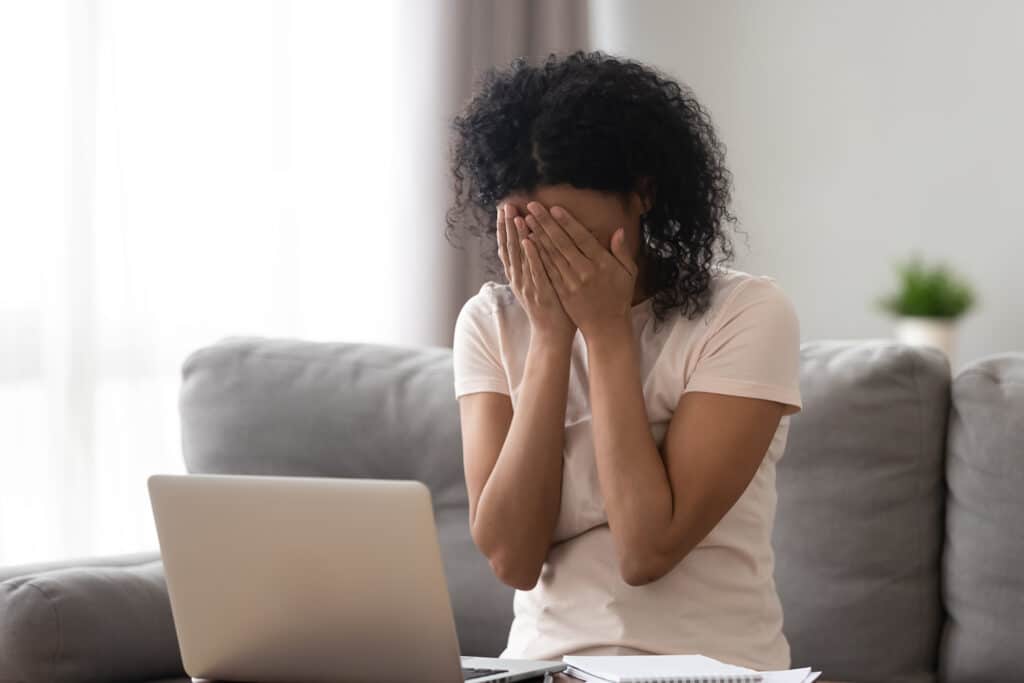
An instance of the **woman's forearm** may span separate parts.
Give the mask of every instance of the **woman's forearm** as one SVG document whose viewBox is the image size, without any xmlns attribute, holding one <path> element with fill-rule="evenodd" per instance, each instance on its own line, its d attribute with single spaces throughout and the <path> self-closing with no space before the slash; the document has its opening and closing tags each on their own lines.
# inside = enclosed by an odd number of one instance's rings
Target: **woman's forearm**
<svg viewBox="0 0 1024 683">
<path fill-rule="evenodd" d="M 610 528 L 619 556 L 620 570 L 625 580 L 632 584 L 643 583 L 645 570 L 643 558 L 656 545 L 659 535 L 666 533 L 673 516 L 672 490 L 664 463 L 651 433 L 642 388 L 638 358 L 630 324 L 627 319 L 622 326 L 610 329 L 587 339 L 593 433 L 599 482 L 603 495 Z"/>
<path fill-rule="evenodd" d="M 503 447 L 491 473 L 480 494 L 472 529 L 474 541 L 489 560 L 496 574 L 503 582 L 527 591 L 535 585 L 551 544 L 560 506 L 565 420 L 572 340 L 550 340 L 535 335 L 530 342 L 519 398 Z"/>
</svg>

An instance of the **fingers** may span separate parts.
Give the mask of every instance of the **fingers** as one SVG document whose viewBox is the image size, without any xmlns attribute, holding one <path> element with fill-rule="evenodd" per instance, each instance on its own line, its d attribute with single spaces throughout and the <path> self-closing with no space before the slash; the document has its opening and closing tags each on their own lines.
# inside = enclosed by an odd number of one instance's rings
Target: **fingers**
<svg viewBox="0 0 1024 683">
<path fill-rule="evenodd" d="M 519 288 L 527 299 L 532 299 L 536 290 L 535 277 L 528 254 L 525 253 L 525 244 L 526 240 L 523 240 L 524 254 L 522 263 L 523 271 L 523 280 Z"/>
<path fill-rule="evenodd" d="M 504 208 L 505 218 L 506 240 L 508 259 L 510 265 L 511 275 L 510 281 L 514 286 L 518 287 L 523 274 L 522 265 L 522 258 L 520 238 L 518 231 L 513 221 L 513 208 L 507 203 Z"/>
<path fill-rule="evenodd" d="M 540 295 L 546 296 L 554 293 L 546 271 L 539 254 L 539 248 L 529 240 L 527 239 L 523 241 L 523 246 L 525 257 L 525 262 L 528 266 L 536 292 Z"/>
<path fill-rule="evenodd" d="M 608 250 L 604 248 L 592 233 L 567 210 L 560 206 L 553 206 L 549 212 L 552 219 L 563 228 L 572 239 L 578 248 L 592 261 L 596 263 L 608 255 Z"/>
<path fill-rule="evenodd" d="M 498 254 L 505 271 L 506 278 L 511 282 L 507 248 L 507 233 L 504 221 L 504 205 L 498 205 L 496 212 L 496 235 L 498 247 Z"/>
<path fill-rule="evenodd" d="M 567 291 L 566 284 L 558 268 L 552 260 L 552 256 L 549 254 L 548 250 L 539 245 L 535 250 L 538 254 L 549 280 L 557 293 L 561 297 L 563 293 Z"/>
<path fill-rule="evenodd" d="M 559 284 L 568 289 L 570 285 L 577 285 L 580 281 L 579 274 L 560 251 L 552 244 L 551 239 L 543 232 L 532 232 L 530 236 L 537 245 L 539 253 L 553 283 L 557 276 Z"/>
<path fill-rule="evenodd" d="M 526 206 L 530 212 L 526 217 L 526 223 L 536 232 L 546 235 L 555 248 L 578 273 L 586 273 L 590 268 L 588 263 L 589 259 L 578 247 L 574 241 L 558 222 L 554 220 L 544 207 L 539 202 L 531 202 Z"/>
<path fill-rule="evenodd" d="M 550 212 L 542 205 L 537 202 L 531 202 L 528 207 L 540 225 L 573 266 L 579 269 L 580 261 L 572 257 L 577 253 L 581 254 L 585 260 L 595 265 L 607 261 L 609 256 L 608 250 L 601 245 L 593 234 L 565 209 L 558 206 L 552 207 Z M 574 247 L 574 251 L 566 249 L 569 242 Z"/>
</svg>

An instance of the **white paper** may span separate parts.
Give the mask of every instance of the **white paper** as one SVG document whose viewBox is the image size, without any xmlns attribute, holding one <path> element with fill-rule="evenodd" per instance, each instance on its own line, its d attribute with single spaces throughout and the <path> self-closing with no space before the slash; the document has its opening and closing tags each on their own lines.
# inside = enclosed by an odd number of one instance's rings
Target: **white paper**
<svg viewBox="0 0 1024 683">
<path fill-rule="evenodd" d="M 812 671 L 810 667 L 805 668 L 780 671 L 761 671 L 762 683 L 813 683 L 822 673 L 817 671 Z"/>
<path fill-rule="evenodd" d="M 563 663 L 587 673 L 609 681 L 616 681 L 626 678 L 662 678 L 692 676 L 734 674 L 755 674 L 755 670 L 727 664 L 715 659 L 700 655 L 636 655 L 614 656 L 563 656 Z"/>
<path fill-rule="evenodd" d="M 778 671 L 761 671 L 762 683 L 803 683 L 807 677 L 811 672 L 811 668 L 806 668 Z"/>
<path fill-rule="evenodd" d="M 651 679 L 692 676 L 732 674 L 760 674 L 762 683 L 812 683 L 822 674 L 807 667 L 797 669 L 777 671 L 760 671 L 728 664 L 712 658 L 700 655 L 636 655 L 614 656 L 563 656 L 564 664 L 578 669 L 581 674 L 591 674 L 585 678 L 611 681 L 619 681 L 624 679 L 647 678 Z"/>
</svg>

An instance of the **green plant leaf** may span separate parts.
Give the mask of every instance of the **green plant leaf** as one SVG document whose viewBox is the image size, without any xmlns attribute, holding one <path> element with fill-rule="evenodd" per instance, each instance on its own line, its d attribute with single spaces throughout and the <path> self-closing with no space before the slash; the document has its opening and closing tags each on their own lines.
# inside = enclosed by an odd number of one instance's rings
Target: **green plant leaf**
<svg viewBox="0 0 1024 683">
<path fill-rule="evenodd" d="M 901 263 L 894 264 L 898 282 L 896 291 L 878 298 L 874 304 L 887 312 L 901 316 L 919 316 L 945 318 L 956 318 L 970 310 L 978 300 L 974 290 L 965 280 L 957 275 L 944 262 L 928 267 L 919 254 L 915 252 L 911 257 Z"/>
</svg>

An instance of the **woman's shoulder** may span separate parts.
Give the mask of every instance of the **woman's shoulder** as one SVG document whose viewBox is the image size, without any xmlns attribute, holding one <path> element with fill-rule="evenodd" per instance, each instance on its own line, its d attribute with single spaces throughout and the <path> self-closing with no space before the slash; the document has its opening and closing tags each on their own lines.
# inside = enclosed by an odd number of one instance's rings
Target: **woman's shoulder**
<svg viewBox="0 0 1024 683">
<path fill-rule="evenodd" d="M 478 292 L 469 298 L 464 304 L 459 314 L 459 318 L 471 317 L 476 319 L 489 318 L 494 314 L 501 312 L 511 306 L 518 306 L 518 302 L 511 289 L 510 285 L 502 284 L 492 281 L 487 281 L 482 284 Z"/>
<path fill-rule="evenodd" d="M 518 305 L 518 301 L 515 297 L 510 284 L 502 284 L 492 281 L 488 281 L 483 283 L 479 291 L 474 297 L 480 299 L 480 304 L 489 308 L 492 312 L 511 305 Z"/>
<path fill-rule="evenodd" d="M 712 271 L 709 287 L 710 291 L 709 305 L 704 317 L 710 322 L 726 309 L 742 308 L 753 302 L 767 302 L 775 306 L 792 307 L 789 297 L 774 276 L 753 273 L 728 267 L 718 267 Z"/>
<path fill-rule="evenodd" d="M 774 276 L 753 273 L 731 267 L 719 266 L 711 270 L 710 286 L 713 300 L 724 300 L 740 289 L 756 288 L 769 289 L 777 288 L 781 289 L 777 280 Z"/>
<path fill-rule="evenodd" d="M 510 285 L 502 284 L 492 281 L 486 281 L 481 286 L 477 293 L 471 296 L 464 304 L 463 310 L 470 310 L 475 312 L 492 313 L 508 306 L 518 304 Z"/>
</svg>

